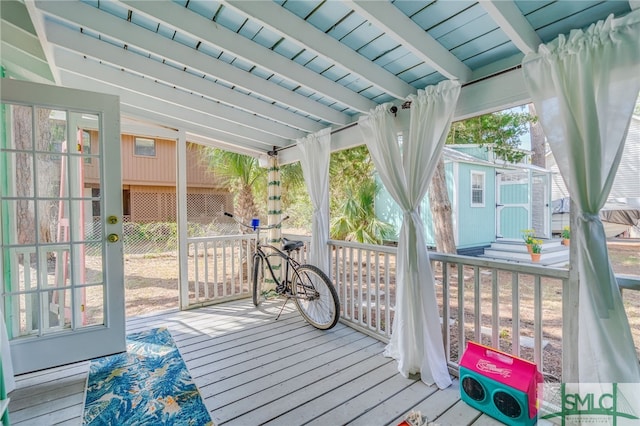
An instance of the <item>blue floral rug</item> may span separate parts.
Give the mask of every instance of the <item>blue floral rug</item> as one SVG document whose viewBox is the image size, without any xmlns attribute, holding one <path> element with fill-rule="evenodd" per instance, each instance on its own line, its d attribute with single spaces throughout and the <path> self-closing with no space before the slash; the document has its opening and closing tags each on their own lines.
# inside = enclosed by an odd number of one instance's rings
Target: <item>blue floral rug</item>
<svg viewBox="0 0 640 426">
<path fill-rule="evenodd" d="M 179 352 L 170 334 L 165 327 L 148 331 L 127 335 L 127 352 L 92 360 L 88 378 L 83 419 L 83 425 L 213 425 L 210 416 Z"/>
</svg>

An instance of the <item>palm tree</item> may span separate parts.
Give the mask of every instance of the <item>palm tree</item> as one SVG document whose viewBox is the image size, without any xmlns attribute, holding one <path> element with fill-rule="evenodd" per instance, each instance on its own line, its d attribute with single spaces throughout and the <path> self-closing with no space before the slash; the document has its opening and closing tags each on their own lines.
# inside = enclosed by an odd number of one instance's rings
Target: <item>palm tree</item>
<svg viewBox="0 0 640 426">
<path fill-rule="evenodd" d="M 375 209 L 375 197 L 381 187 L 372 179 L 357 186 L 346 189 L 346 197 L 341 203 L 338 214 L 332 221 L 331 228 L 331 234 L 332 238 L 345 240 L 356 241 L 361 243 L 380 244 L 386 239 L 390 238 L 393 234 L 393 226 L 376 218 Z"/>
<path fill-rule="evenodd" d="M 258 209 L 256 208 L 255 197 L 256 191 L 264 190 L 267 169 L 260 167 L 257 159 L 253 157 L 223 150 L 216 148 L 205 147 L 203 151 L 210 170 L 235 194 L 235 215 L 244 223 L 248 223 L 253 218 L 258 216 Z"/>
</svg>

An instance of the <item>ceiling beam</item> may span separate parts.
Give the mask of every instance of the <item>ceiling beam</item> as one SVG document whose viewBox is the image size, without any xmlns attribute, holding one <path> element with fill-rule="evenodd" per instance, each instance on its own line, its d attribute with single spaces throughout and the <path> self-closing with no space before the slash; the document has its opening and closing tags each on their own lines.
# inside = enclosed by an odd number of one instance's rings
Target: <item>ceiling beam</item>
<svg viewBox="0 0 640 426">
<path fill-rule="evenodd" d="M 542 41 L 515 3 L 511 0 L 479 0 L 479 3 L 512 41 L 519 50 L 526 54 L 537 51 L 538 47 Z"/>
<path fill-rule="evenodd" d="M 329 98 L 346 105 L 358 111 L 363 112 L 375 107 L 375 103 L 361 95 L 317 73 L 218 24 L 173 2 L 159 3 L 141 0 L 133 1 L 127 0 L 122 2 L 135 11 L 139 12 L 201 40 L 214 45 L 218 48 L 237 56 L 251 63 L 256 63 L 261 67 L 320 93 Z M 270 2 L 250 2 L 252 7 L 265 4 Z"/>
<path fill-rule="evenodd" d="M 465 83 L 471 80 L 472 70 L 462 62 L 396 7 L 388 1 L 352 0 L 348 2 L 356 12 L 378 27 L 382 29 L 391 37 L 399 41 L 406 48 L 445 77 Z"/>
<path fill-rule="evenodd" d="M 53 60 L 53 53 L 51 48 L 46 41 L 44 26 L 44 16 L 37 8 L 34 3 L 34 0 L 25 0 L 24 5 L 27 10 L 36 34 L 40 42 L 45 57 L 54 81 L 58 84 L 60 84 L 60 75 Z"/>
<path fill-rule="evenodd" d="M 97 52 L 101 61 L 145 75 L 149 77 L 217 100 L 228 106 L 237 106 L 235 110 L 242 112 L 233 118 L 237 121 L 247 125 L 258 125 L 254 121 L 254 114 L 309 132 L 314 132 L 326 127 L 320 123 L 258 99 L 220 85 L 197 76 L 99 40 L 89 36 L 81 34 L 67 27 L 50 22 L 47 31 L 49 42 L 80 53 L 86 56 L 96 57 Z M 293 136 L 293 129 L 289 129 L 281 135 L 288 138 L 296 138 L 301 136 Z M 243 123 L 243 113 L 246 117 Z"/>
<path fill-rule="evenodd" d="M 629 0 L 629 4 L 632 11 L 633 10 L 640 8 L 640 0 Z"/>
<path fill-rule="evenodd" d="M 196 124 L 248 140 L 252 140 L 263 146 L 285 146 L 291 143 L 290 141 L 279 137 L 237 124 L 218 119 L 200 110 L 185 107 L 178 92 L 169 88 L 157 87 L 152 96 L 144 91 L 148 83 L 158 85 L 151 81 L 131 75 L 127 76 L 122 72 L 95 62 L 81 59 L 73 60 L 70 54 L 55 50 L 56 59 L 65 59 L 64 66 L 59 67 L 69 74 L 77 76 L 76 80 L 80 84 L 77 88 L 85 90 L 104 91 L 111 94 L 120 95 L 122 104 L 127 104 L 177 118 L 184 121 Z M 70 78 L 65 82 L 73 84 Z M 81 60 L 82 66 L 77 65 Z"/>
<path fill-rule="evenodd" d="M 117 71 L 114 67 L 99 66 L 97 62 L 84 60 L 80 56 L 69 53 L 65 49 L 55 56 L 60 68 L 70 69 L 77 67 L 89 73 L 89 67 L 103 75 L 109 72 L 112 84 L 122 83 L 123 87 L 143 92 L 149 96 L 169 96 L 164 98 L 174 103 L 180 102 L 182 106 L 203 112 L 226 121 L 276 135 L 285 139 L 293 139 L 304 137 L 306 133 L 288 126 L 224 104 L 159 83 L 152 78 L 142 79 L 138 76 L 122 70 L 127 65 L 116 64 L 121 70 Z M 108 50 L 113 49 L 126 54 L 125 50 L 87 37 L 78 36 L 71 30 L 60 29 L 60 31 L 51 31 L 50 39 L 52 43 L 67 46 L 71 44 L 81 44 L 87 40 L 90 44 L 95 40 L 95 43 L 102 44 L 96 51 L 104 49 Z M 168 67 L 158 63 L 147 64 L 147 68 Z M 91 57 L 90 49 L 82 49 L 80 55 Z M 74 41 L 65 40 L 66 36 L 73 36 Z M 144 61 L 139 55 L 134 55 Z M 174 70 L 180 74 L 184 72 Z M 198 80 L 203 80 L 198 78 L 194 76 Z"/>
<path fill-rule="evenodd" d="M 271 1 L 257 1 L 225 0 L 224 3 L 257 21 L 279 34 L 297 41 L 306 48 L 315 52 L 331 62 L 336 63 L 373 84 L 380 89 L 399 99 L 403 99 L 416 92 L 415 88 L 394 75 L 361 55 L 329 35 L 318 29 L 276 3 Z"/>
<path fill-rule="evenodd" d="M 266 154 L 272 148 L 267 148 L 263 145 L 256 145 L 251 141 L 242 140 L 233 136 L 218 132 L 216 130 L 203 127 L 197 124 L 182 121 L 169 116 L 138 108 L 132 105 L 122 104 L 121 109 L 122 115 L 135 119 L 147 122 L 156 123 L 161 123 L 174 126 L 179 131 L 184 131 L 192 135 L 198 135 L 211 141 L 210 146 L 216 146 L 226 150 L 247 154 L 252 156 Z M 69 75 L 63 74 L 63 80 Z"/>
<path fill-rule="evenodd" d="M 0 45 L 1 56 L 0 54 L 0 62 L 5 68 L 9 76 L 15 77 L 41 83 L 52 83 L 54 79 L 51 73 L 49 65 L 45 62 L 28 54 L 15 46 L 7 43 L 3 39 Z"/>
<path fill-rule="evenodd" d="M 250 92 L 257 93 L 265 97 L 333 124 L 342 125 L 349 123 L 352 119 L 348 115 L 303 96 L 277 84 L 264 79 L 174 41 L 86 4 L 80 2 L 58 1 L 37 1 L 38 8 L 63 20 L 94 31 L 109 37 L 166 59 L 184 65 L 205 75 L 213 76 L 230 84 L 241 87 Z"/>
<path fill-rule="evenodd" d="M 262 140 L 268 138 L 279 145 L 287 140 L 305 136 L 307 134 L 275 122 L 220 104 L 156 82 L 151 79 L 146 78 L 86 59 L 78 55 L 62 49 L 57 49 L 54 54 L 59 67 L 76 73 L 81 72 L 112 85 L 134 92 L 192 110 L 204 117 L 206 122 L 210 122 L 225 132 L 254 138 L 256 140 Z M 233 117 L 238 117 L 237 121 Z"/>
</svg>

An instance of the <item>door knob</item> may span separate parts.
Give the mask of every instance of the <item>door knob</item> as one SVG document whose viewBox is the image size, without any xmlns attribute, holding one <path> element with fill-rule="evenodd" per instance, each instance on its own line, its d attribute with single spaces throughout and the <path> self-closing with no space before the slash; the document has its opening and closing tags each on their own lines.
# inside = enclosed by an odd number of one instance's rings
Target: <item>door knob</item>
<svg viewBox="0 0 640 426">
<path fill-rule="evenodd" d="M 112 243 L 119 241 L 119 236 L 116 234 L 109 234 L 107 238 L 108 241 Z"/>
</svg>

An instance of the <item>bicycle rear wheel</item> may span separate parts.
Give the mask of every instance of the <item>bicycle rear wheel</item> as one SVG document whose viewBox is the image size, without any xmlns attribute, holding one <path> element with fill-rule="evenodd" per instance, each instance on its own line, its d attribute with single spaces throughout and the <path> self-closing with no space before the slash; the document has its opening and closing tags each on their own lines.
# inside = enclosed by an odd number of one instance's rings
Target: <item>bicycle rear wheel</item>
<svg viewBox="0 0 640 426">
<path fill-rule="evenodd" d="M 330 329 L 335 326 L 339 319 L 339 312 L 340 308 L 338 295 L 332 283 L 325 273 L 315 266 L 311 265 L 301 265 L 293 272 L 292 294 L 299 311 L 308 323 L 319 329 L 325 330 Z"/>
</svg>

